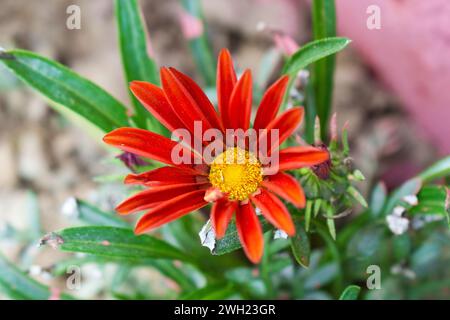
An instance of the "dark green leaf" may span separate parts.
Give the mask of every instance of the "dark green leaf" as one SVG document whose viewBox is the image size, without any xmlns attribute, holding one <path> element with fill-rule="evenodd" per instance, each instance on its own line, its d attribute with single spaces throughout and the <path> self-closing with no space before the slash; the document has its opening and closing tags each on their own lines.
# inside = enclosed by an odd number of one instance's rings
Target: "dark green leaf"
<svg viewBox="0 0 450 320">
<path fill-rule="evenodd" d="M 311 251 L 310 242 L 307 234 L 303 226 L 297 219 L 295 222 L 296 232 L 295 236 L 291 238 L 291 246 L 292 252 L 297 262 L 302 266 L 306 268 L 309 266 L 309 260 Z"/>
<path fill-rule="evenodd" d="M 59 111 L 80 116 L 104 131 L 108 132 L 118 127 L 127 126 L 128 122 L 126 112 L 126 108 L 114 98 L 98 86 L 90 81 L 80 76 L 66 67 L 56 62 L 25 50 L 13 50 L 9 51 L 0 51 L 0 61 L 3 63 L 23 81 L 42 94 L 52 102 L 51 105 Z"/>
<path fill-rule="evenodd" d="M 163 241 L 148 235 L 135 235 L 132 230 L 114 227 L 96 226 L 89 226 L 64 229 L 59 232 L 49 234 L 42 239 L 41 243 L 59 247 L 61 250 L 66 251 L 88 253 L 95 255 L 123 261 L 139 261 L 146 258 L 165 259 L 176 259 L 184 261 L 191 261 L 190 257 L 171 245 Z"/>
<path fill-rule="evenodd" d="M 333 80 L 335 64 L 335 55 L 331 55 L 314 63 L 313 74 L 312 73 L 315 90 L 315 103 L 317 114 L 320 119 L 322 140 L 327 142 L 328 136 L 328 123 L 332 105 L 333 84 Z M 312 6 L 313 27 L 314 39 L 317 40 L 336 36 L 336 25 L 335 0 L 314 0 Z"/>
<path fill-rule="evenodd" d="M 127 89 L 130 82 L 136 80 L 149 82 L 155 84 L 159 84 L 159 79 L 157 66 L 154 60 L 148 56 L 147 39 L 144 22 L 140 13 L 137 0 L 115 0 L 115 11 L 117 22 L 120 47 L 123 67 L 125 72 Z M 133 120 L 138 126 L 143 128 L 147 127 L 146 121 L 149 121 L 148 128 L 156 132 L 163 134 L 167 131 L 140 103 L 134 96 L 130 90 L 127 90 L 133 103 L 135 113 Z"/>
<path fill-rule="evenodd" d="M 361 289 L 359 286 L 353 285 L 351 285 L 347 287 L 346 288 L 342 293 L 339 299 L 340 300 L 357 300 L 359 294 Z"/>
</svg>

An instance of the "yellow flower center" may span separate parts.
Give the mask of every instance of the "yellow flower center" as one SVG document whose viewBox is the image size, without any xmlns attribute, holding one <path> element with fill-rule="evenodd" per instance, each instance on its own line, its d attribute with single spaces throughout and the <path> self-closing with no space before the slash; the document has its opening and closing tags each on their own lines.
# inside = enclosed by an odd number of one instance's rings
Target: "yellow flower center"
<svg viewBox="0 0 450 320">
<path fill-rule="evenodd" d="M 256 156 L 252 153 L 239 148 L 228 148 L 227 150 L 216 157 L 210 167 L 209 179 L 212 185 L 218 188 L 222 192 L 227 194 L 230 200 L 246 200 L 250 195 L 256 191 L 263 179 L 262 171 L 262 167 Z"/>
</svg>

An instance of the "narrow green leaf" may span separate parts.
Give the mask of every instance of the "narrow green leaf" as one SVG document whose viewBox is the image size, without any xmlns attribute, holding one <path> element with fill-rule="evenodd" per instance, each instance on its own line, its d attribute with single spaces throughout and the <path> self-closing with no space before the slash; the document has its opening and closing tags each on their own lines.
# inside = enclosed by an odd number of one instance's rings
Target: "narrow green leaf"
<svg viewBox="0 0 450 320">
<path fill-rule="evenodd" d="M 64 111 L 80 116 L 105 132 L 111 131 L 115 128 L 128 125 L 126 110 L 124 106 L 109 94 L 98 86 L 90 81 L 80 76 L 66 67 L 56 62 L 25 50 L 13 50 L 9 51 L 0 51 L 0 62 L 4 63 L 10 70 L 26 83 L 51 101 L 53 107 L 61 106 Z"/>
<path fill-rule="evenodd" d="M 296 232 L 295 236 L 290 238 L 291 240 L 291 246 L 292 252 L 297 262 L 306 269 L 309 265 L 311 250 L 309 238 L 302 224 L 297 219 L 295 222 Z"/>
<path fill-rule="evenodd" d="M 351 186 L 350 185 L 347 189 L 348 194 L 360 204 L 365 208 L 369 207 L 365 199 L 361 194 L 355 187 Z"/>
<path fill-rule="evenodd" d="M 315 91 L 316 110 L 321 122 L 321 136 L 323 141 L 327 141 L 328 137 L 328 124 L 332 106 L 333 82 L 335 63 L 335 55 L 331 55 L 316 62 L 314 66 L 312 75 Z M 314 0 L 312 6 L 312 20 L 314 39 L 317 40 L 336 36 L 336 25 L 335 0 Z"/>
<path fill-rule="evenodd" d="M 216 240 L 215 246 L 213 252 L 214 255 L 222 255 L 236 250 L 241 248 L 242 246 L 239 239 L 238 233 L 236 227 L 235 223 L 234 221 L 229 224 L 227 231 L 225 235 L 222 239 Z M 260 215 L 259 218 L 264 233 L 272 229 L 271 225 L 262 217 Z"/>
<path fill-rule="evenodd" d="M 140 12 L 137 0 L 115 0 L 115 9 L 122 62 L 126 78 L 127 89 L 130 82 L 136 80 L 145 81 L 155 84 L 159 84 L 159 79 L 157 66 L 154 60 L 149 57 L 149 52 L 147 46 L 147 36 L 143 18 Z M 135 114 L 132 118 L 138 126 L 145 129 L 149 121 L 148 129 L 163 134 L 168 132 L 141 104 L 134 96 L 130 90 L 127 90 L 133 103 Z"/>
<path fill-rule="evenodd" d="M 48 234 L 41 240 L 41 244 L 48 244 L 59 248 L 64 251 L 88 253 L 99 256 L 124 261 L 139 261 L 146 258 L 163 259 L 175 259 L 190 262 L 191 258 L 178 249 L 167 243 L 151 236 L 145 235 L 136 236 L 131 229 L 101 226 L 90 226 L 86 227 L 78 227 L 65 229 L 59 232 Z"/>
<path fill-rule="evenodd" d="M 308 199 L 306 203 L 305 214 L 305 229 L 308 233 L 309 230 L 311 218 L 312 212 L 312 207 L 313 201 L 309 200 Z"/>
<path fill-rule="evenodd" d="M 50 299 L 51 293 L 49 288 L 39 283 L 18 269 L 4 258 L 2 254 L 0 254 L 0 290 L 12 299 L 27 300 L 45 300 Z M 72 297 L 66 294 L 62 294 L 61 299 L 73 299 Z"/>
<path fill-rule="evenodd" d="M 307 67 L 308 65 L 328 56 L 336 53 L 340 51 L 346 47 L 351 41 L 350 39 L 339 37 L 332 37 L 323 39 L 316 40 L 307 44 L 301 48 L 291 56 L 285 64 L 283 69 L 283 73 L 288 74 L 294 76 L 301 70 Z"/>
<path fill-rule="evenodd" d="M 339 299 L 340 300 L 357 300 L 358 297 L 361 289 L 359 286 L 353 285 L 351 285 L 347 287 L 346 288 L 342 293 Z"/>
<path fill-rule="evenodd" d="M 114 213 L 109 213 L 105 212 L 94 206 L 82 200 L 72 198 L 67 201 L 73 201 L 73 209 L 75 214 L 78 219 L 89 224 L 89 225 L 108 226 L 121 227 L 126 228 L 131 226 L 128 223 L 120 218 Z"/>
<path fill-rule="evenodd" d="M 420 177 L 424 183 L 427 183 L 433 180 L 441 178 L 450 176 L 450 156 L 448 156 L 438 161 L 432 165 L 424 171 L 418 175 L 419 179 Z"/>
<path fill-rule="evenodd" d="M 371 194 L 370 203 L 370 211 L 373 216 L 379 216 L 381 213 L 386 200 L 387 194 L 387 190 L 385 184 L 382 182 L 378 182 L 375 186 Z"/>
<path fill-rule="evenodd" d="M 204 19 L 200 0 L 180 0 L 187 14 L 191 15 L 195 19 L 202 24 L 203 32 L 197 37 L 188 39 L 190 48 L 197 67 L 204 80 L 206 86 L 213 86 L 215 83 L 216 72 L 215 63 L 208 38 L 206 24 Z"/>
</svg>

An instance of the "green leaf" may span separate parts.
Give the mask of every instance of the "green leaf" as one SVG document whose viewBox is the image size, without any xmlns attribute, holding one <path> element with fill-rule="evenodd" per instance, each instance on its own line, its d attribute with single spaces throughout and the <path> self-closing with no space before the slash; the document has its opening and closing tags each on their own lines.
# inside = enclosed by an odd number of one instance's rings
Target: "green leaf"
<svg viewBox="0 0 450 320">
<path fill-rule="evenodd" d="M 387 195 L 387 190 L 385 185 L 383 182 L 379 182 L 374 188 L 371 194 L 370 203 L 370 211 L 373 216 L 379 216 L 381 213 L 385 203 Z"/>
<path fill-rule="evenodd" d="M 89 225 L 108 226 L 121 227 L 126 228 L 131 226 L 128 223 L 120 218 L 114 213 L 109 213 L 105 212 L 94 206 L 82 200 L 76 199 L 71 199 L 67 201 L 74 201 L 73 205 L 74 205 L 75 214 L 78 219 L 89 224 Z"/>
<path fill-rule="evenodd" d="M 333 80 L 335 65 L 335 56 L 331 55 L 316 62 L 314 66 L 312 75 L 315 91 L 315 103 L 317 115 L 319 116 L 322 130 L 321 129 L 322 141 L 327 141 L 328 136 L 328 124 L 332 105 L 333 84 Z M 317 40 L 336 36 L 336 25 L 335 0 L 314 0 L 312 6 L 312 16 L 314 39 Z"/>
<path fill-rule="evenodd" d="M 66 67 L 56 62 L 25 50 L 12 50 L 10 51 L 0 51 L 0 62 L 4 63 L 10 70 L 26 83 L 51 101 L 51 105 L 63 113 L 75 114 L 87 120 L 97 127 L 106 132 L 110 131 L 118 127 L 127 126 L 128 122 L 125 107 L 108 93 L 98 86 L 90 81 L 80 76 Z"/>
<path fill-rule="evenodd" d="M 215 255 L 222 255 L 236 250 L 241 248 L 242 246 L 239 239 L 238 233 L 236 227 L 235 223 L 234 221 L 229 224 L 227 231 L 225 235 L 222 239 L 216 240 L 215 246 L 212 253 Z M 272 229 L 271 225 L 262 217 L 260 215 L 259 218 L 264 233 Z"/>
<path fill-rule="evenodd" d="M 339 37 L 331 37 L 323 39 L 319 40 L 316 40 L 307 44 L 301 48 L 291 56 L 285 64 L 283 69 L 283 73 L 288 74 L 292 76 L 292 78 L 301 70 L 307 67 L 308 65 L 328 56 L 336 53 L 340 51 L 346 47 L 351 41 L 350 39 Z"/>
<path fill-rule="evenodd" d="M 115 11 L 118 29 L 119 42 L 123 67 L 125 72 L 127 89 L 130 82 L 136 80 L 144 81 L 159 85 L 159 78 L 157 66 L 154 60 L 148 56 L 147 39 L 143 18 L 140 12 L 137 0 L 115 0 Z M 133 103 L 135 114 L 132 118 L 138 126 L 145 129 L 149 120 L 148 129 L 163 134 L 167 133 L 167 131 L 158 120 L 151 115 L 134 96 L 130 90 L 127 90 Z"/>
<path fill-rule="evenodd" d="M 309 238 L 302 224 L 297 219 L 295 222 L 296 232 L 295 236 L 291 237 L 291 246 L 292 252 L 297 262 L 306 269 L 309 265 L 311 250 Z"/>
<path fill-rule="evenodd" d="M 191 258 L 178 249 L 167 243 L 151 236 L 145 235 L 136 236 L 131 229 L 101 226 L 90 226 L 86 227 L 78 227 L 65 229 L 59 232 L 49 234 L 41 239 L 41 244 L 48 244 L 59 248 L 64 251 L 87 253 L 103 257 L 124 261 L 138 262 L 143 259 L 149 258 L 162 259 L 177 259 L 183 261 L 192 262 Z"/>
<path fill-rule="evenodd" d="M 383 210 L 383 214 L 386 215 L 391 213 L 396 205 L 400 202 L 403 197 L 410 195 L 416 195 L 419 191 L 422 185 L 422 180 L 419 178 L 414 178 L 407 181 L 394 191 L 389 198 L 386 203 Z"/>
<path fill-rule="evenodd" d="M 222 282 L 220 283 L 208 285 L 204 287 L 190 292 L 185 295 L 183 295 L 178 299 L 185 300 L 220 300 L 228 298 L 235 293 L 231 284 Z"/>
<path fill-rule="evenodd" d="M 418 175 L 419 179 L 420 177 L 424 183 L 427 183 L 433 180 L 441 178 L 450 176 L 450 156 L 448 156 L 438 161 L 434 164 Z"/>
<path fill-rule="evenodd" d="M 4 258 L 2 254 L 0 254 L 0 290 L 6 294 L 9 297 L 13 299 L 28 300 L 45 300 L 50 299 L 51 293 L 49 288 L 39 283 L 18 269 Z M 66 294 L 62 294 L 61 299 L 73 299 L 72 297 Z"/>
<path fill-rule="evenodd" d="M 215 83 L 216 72 L 215 63 L 207 35 L 207 28 L 203 16 L 200 0 L 180 0 L 186 13 L 190 15 L 200 23 L 203 25 L 203 32 L 197 37 L 188 39 L 190 48 L 196 65 L 202 76 L 206 86 L 213 86 Z"/>
<path fill-rule="evenodd" d="M 361 289 L 361 287 L 355 285 L 351 285 L 347 287 L 346 288 L 342 293 L 339 299 L 340 300 L 357 300 L 359 294 Z"/>
</svg>

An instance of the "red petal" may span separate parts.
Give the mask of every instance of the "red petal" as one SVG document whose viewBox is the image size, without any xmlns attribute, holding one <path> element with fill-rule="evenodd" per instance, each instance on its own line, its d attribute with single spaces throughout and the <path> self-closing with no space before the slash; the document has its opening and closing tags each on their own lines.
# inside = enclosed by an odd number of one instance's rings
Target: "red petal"
<svg viewBox="0 0 450 320">
<path fill-rule="evenodd" d="M 274 193 L 288 201 L 292 202 L 296 207 L 301 208 L 305 207 L 305 195 L 303 190 L 299 183 L 290 175 L 280 172 L 274 175 L 266 176 L 264 182 L 263 180 L 262 185 Z"/>
<path fill-rule="evenodd" d="M 124 183 L 127 184 L 133 184 L 149 186 L 183 183 L 193 183 L 197 181 L 196 178 L 197 174 L 191 171 L 190 171 L 175 167 L 166 166 L 164 167 L 158 168 L 150 171 L 138 174 L 130 174 L 126 176 Z"/>
<path fill-rule="evenodd" d="M 252 78 L 251 71 L 247 69 L 237 83 L 234 88 L 230 98 L 229 108 L 230 124 L 230 128 L 235 129 L 239 129 L 247 130 L 249 126 L 250 120 L 252 100 Z"/>
<path fill-rule="evenodd" d="M 172 160 L 171 155 L 173 148 L 177 146 L 178 150 L 182 151 L 183 155 L 187 155 L 190 157 L 191 163 L 194 163 L 194 158 L 197 158 L 197 162 L 202 161 L 192 151 L 182 146 L 178 143 L 158 134 L 142 129 L 124 127 L 122 128 L 116 129 L 104 136 L 103 141 L 120 149 L 126 151 L 145 157 L 168 164 L 173 165 L 191 170 L 193 170 L 191 164 L 175 164 Z"/>
<path fill-rule="evenodd" d="M 279 152 L 279 170 L 289 170 L 316 165 L 328 160 L 329 156 L 328 151 L 309 146 L 296 146 L 294 147 L 289 147 L 284 149 Z"/>
<path fill-rule="evenodd" d="M 237 202 L 231 202 L 222 198 L 221 200 L 215 202 L 212 207 L 211 214 L 211 222 L 216 234 L 216 238 L 218 239 L 222 238 L 225 234 L 227 228 L 234 212 L 235 212 L 237 206 Z"/>
<path fill-rule="evenodd" d="M 279 229 L 281 229 L 291 236 L 295 234 L 295 227 L 293 223 L 290 215 L 284 204 L 274 195 L 267 191 L 261 188 L 261 192 L 257 195 L 251 197 L 253 202 L 261 211 L 264 217 L 272 224 Z"/>
<path fill-rule="evenodd" d="M 237 205 L 236 216 L 236 225 L 239 237 L 245 253 L 251 262 L 258 263 L 261 259 L 263 252 L 264 243 L 262 229 L 258 218 L 251 203 L 247 202 L 248 203 L 238 206 Z"/>
<path fill-rule="evenodd" d="M 176 114 L 169 103 L 162 89 L 152 84 L 147 82 L 137 81 L 133 81 L 130 85 L 130 89 L 135 96 L 152 115 L 168 129 L 171 131 L 181 128 L 185 127 Z"/>
<path fill-rule="evenodd" d="M 135 228 L 135 233 L 140 234 L 144 233 L 179 218 L 208 204 L 207 202 L 203 200 L 205 190 L 198 190 L 184 194 L 162 203 L 148 211 L 138 222 Z"/>
<path fill-rule="evenodd" d="M 259 139 L 260 143 L 265 139 L 266 141 L 267 149 L 269 153 L 283 143 L 297 128 L 301 122 L 303 118 L 304 113 L 304 109 L 300 107 L 296 108 L 293 108 L 285 112 L 275 119 L 270 122 L 266 129 L 261 135 Z M 272 146 L 271 137 L 271 130 L 278 130 L 278 144 Z"/>
<path fill-rule="evenodd" d="M 200 108 L 202 112 L 211 125 L 215 128 L 217 128 L 223 131 L 223 126 L 214 107 L 207 96 L 203 91 L 191 78 L 177 70 L 173 68 L 169 68 L 178 79 L 184 86 L 188 91 L 194 100 Z"/>
<path fill-rule="evenodd" d="M 290 78 L 286 75 L 278 79 L 265 93 L 258 108 L 253 127 L 257 130 L 260 129 L 266 128 L 269 123 L 274 119 L 277 114 L 285 93 L 289 79 Z"/>
<path fill-rule="evenodd" d="M 233 90 L 235 86 L 237 81 L 236 74 L 234 70 L 233 63 L 230 53 L 227 49 L 222 49 L 219 56 L 217 70 L 217 90 L 218 106 L 221 117 L 225 128 L 230 128 L 229 102 Z"/>
<path fill-rule="evenodd" d="M 187 184 L 180 184 L 154 187 L 150 189 L 142 191 L 127 199 L 121 203 L 116 207 L 116 211 L 121 214 L 128 214 L 139 211 L 148 209 L 157 206 L 160 202 L 169 200 L 177 196 L 193 191 L 197 190 L 202 187 L 203 183 L 189 183 Z"/>
<path fill-rule="evenodd" d="M 202 129 L 205 130 L 210 129 L 212 126 L 206 118 L 188 90 L 183 84 L 174 74 L 172 71 L 166 68 L 161 68 L 161 79 L 164 92 L 173 109 L 179 118 L 184 124 L 187 129 L 193 134 L 194 132 L 194 122 L 199 120 L 202 124 Z"/>
</svg>

